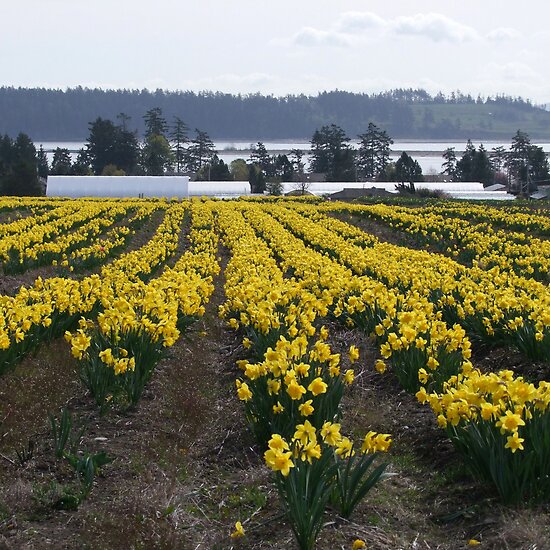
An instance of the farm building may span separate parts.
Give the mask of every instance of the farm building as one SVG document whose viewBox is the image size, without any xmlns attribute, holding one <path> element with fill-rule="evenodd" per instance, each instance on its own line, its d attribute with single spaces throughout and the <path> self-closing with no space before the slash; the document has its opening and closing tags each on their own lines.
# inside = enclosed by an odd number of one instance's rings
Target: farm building
<svg viewBox="0 0 550 550">
<path fill-rule="evenodd" d="M 142 198 L 147 197 L 170 197 L 186 198 L 197 196 L 223 197 L 232 198 L 250 194 L 250 184 L 246 181 L 189 181 L 189 176 L 49 176 L 47 181 L 46 195 L 53 197 L 113 197 L 117 198 L 128 197 Z"/>
<path fill-rule="evenodd" d="M 46 195 L 50 197 L 68 197 L 72 198 L 87 197 L 112 197 L 116 198 L 131 197 L 139 198 L 146 197 L 170 197 L 187 198 L 189 194 L 189 178 L 185 176 L 49 176 L 47 182 Z"/>
</svg>

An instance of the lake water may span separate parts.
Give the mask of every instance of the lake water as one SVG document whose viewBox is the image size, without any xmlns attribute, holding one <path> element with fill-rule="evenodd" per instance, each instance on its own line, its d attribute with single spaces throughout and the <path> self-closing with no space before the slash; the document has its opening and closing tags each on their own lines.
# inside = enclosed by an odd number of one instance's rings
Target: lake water
<svg viewBox="0 0 550 550">
<path fill-rule="evenodd" d="M 391 160 L 395 162 L 403 150 L 409 153 L 420 165 L 424 174 L 435 174 L 441 172 L 443 161 L 442 154 L 445 149 L 454 147 L 458 157 L 465 147 L 467 141 L 437 141 L 395 140 L 392 149 Z M 230 141 L 220 140 L 214 142 L 219 157 L 228 164 L 237 158 L 249 159 L 251 146 L 257 145 L 257 141 Z M 299 149 L 305 152 L 306 169 L 308 164 L 307 153 L 310 148 L 310 141 L 284 140 L 276 141 L 262 141 L 266 148 L 271 154 L 287 154 L 293 149 Z M 37 149 L 41 144 L 48 153 L 49 161 L 53 156 L 52 151 L 57 147 L 69 149 L 76 157 L 76 152 L 84 146 L 84 142 L 36 142 Z M 499 146 L 504 146 L 507 150 L 510 146 L 510 142 L 498 141 L 484 141 L 483 145 L 487 151 Z M 543 148 L 545 152 L 550 152 L 550 142 L 533 143 Z M 474 146 L 478 147 L 481 142 L 473 141 Z M 352 143 L 353 147 L 358 147 L 358 143 Z"/>
</svg>

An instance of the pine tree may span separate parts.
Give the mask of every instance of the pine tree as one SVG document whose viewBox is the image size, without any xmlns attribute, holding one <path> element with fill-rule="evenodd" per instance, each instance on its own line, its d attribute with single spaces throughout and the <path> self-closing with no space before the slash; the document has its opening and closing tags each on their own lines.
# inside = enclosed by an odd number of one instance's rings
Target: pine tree
<svg viewBox="0 0 550 550">
<path fill-rule="evenodd" d="M 47 178 L 49 171 L 49 165 L 47 155 L 41 144 L 37 154 L 37 168 L 39 177 L 43 178 Z"/>
<path fill-rule="evenodd" d="M 486 186 L 491 185 L 494 181 L 494 172 L 488 155 L 486 150 L 481 143 L 476 153 L 475 151 L 471 177 L 471 181 L 477 181 L 482 183 Z"/>
<path fill-rule="evenodd" d="M 527 194 L 536 189 L 539 184 L 548 182 L 550 179 L 550 173 L 547 155 L 542 148 L 531 144 L 530 139 L 527 133 L 518 130 L 512 140 L 511 147 L 506 160 L 506 165 L 512 178 L 516 181 L 520 192 Z"/>
<path fill-rule="evenodd" d="M 213 157 L 216 151 L 215 150 L 214 145 L 207 133 L 195 128 L 196 136 L 191 142 L 191 144 L 187 150 L 186 162 L 188 170 L 192 172 L 198 172 L 202 166 L 210 161 Z"/>
<path fill-rule="evenodd" d="M 54 150 L 52 162 L 50 170 L 50 174 L 55 175 L 72 175 L 72 159 L 69 150 L 66 148 L 62 148 L 58 147 Z"/>
<path fill-rule="evenodd" d="M 472 143 L 470 139 L 468 139 L 465 150 L 460 160 L 457 161 L 456 168 L 456 178 L 460 181 L 473 181 L 474 160 L 476 151 L 475 147 Z"/>
<path fill-rule="evenodd" d="M 454 146 L 450 148 L 445 149 L 442 155 L 445 161 L 442 165 L 442 173 L 450 177 L 454 180 L 457 175 L 457 160 Z"/>
<path fill-rule="evenodd" d="M 257 145 L 251 147 L 250 162 L 258 165 L 263 172 L 266 177 L 274 177 L 274 171 L 273 160 L 262 142 L 258 142 Z"/>
<path fill-rule="evenodd" d="M 424 180 L 421 167 L 418 162 L 411 157 L 405 152 L 403 152 L 395 164 L 395 180 L 403 183 L 407 182 L 411 184 L 415 182 L 420 182 Z"/>
<path fill-rule="evenodd" d="M 175 117 L 171 132 L 170 137 L 176 170 L 178 174 L 182 172 L 185 166 L 186 152 L 186 146 L 189 142 L 189 138 L 188 135 L 189 129 L 186 123 L 180 117 Z"/>
<path fill-rule="evenodd" d="M 357 169 L 358 173 L 362 178 L 373 179 L 377 179 L 384 173 L 389 160 L 391 150 L 390 146 L 393 144 L 393 140 L 389 137 L 386 131 L 381 129 L 373 123 L 371 121 L 368 126 L 367 132 L 358 136 L 360 144 L 357 156 Z"/>
<path fill-rule="evenodd" d="M 14 141 L 7 135 L 0 137 L 0 193 L 5 195 L 24 196 L 36 196 L 42 194 L 42 189 L 38 180 L 37 159 L 36 150 L 32 141 L 26 134 L 20 133 Z"/>
<path fill-rule="evenodd" d="M 323 126 L 320 130 L 316 130 L 313 135 L 311 142 L 311 158 L 310 171 L 325 173 L 327 181 L 356 181 L 356 173 L 354 161 L 354 152 L 349 144 L 350 138 L 346 136 L 345 131 L 334 123 L 329 126 Z"/>
<path fill-rule="evenodd" d="M 162 115 L 162 108 L 156 107 L 147 111 L 143 117 L 145 124 L 145 137 L 146 139 L 152 135 L 158 135 L 166 137 L 165 135 L 167 131 L 168 127 L 166 120 Z"/>
</svg>

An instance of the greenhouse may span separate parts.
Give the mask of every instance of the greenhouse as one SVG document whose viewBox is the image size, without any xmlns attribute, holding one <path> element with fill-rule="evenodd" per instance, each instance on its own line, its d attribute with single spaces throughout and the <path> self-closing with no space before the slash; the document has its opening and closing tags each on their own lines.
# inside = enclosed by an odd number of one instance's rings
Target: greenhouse
<svg viewBox="0 0 550 550">
<path fill-rule="evenodd" d="M 185 176 L 48 176 L 46 195 L 50 197 L 68 197 L 72 198 L 89 197 L 110 197 L 114 198 L 131 197 L 139 198 L 150 197 L 170 197 L 187 198 L 189 194 L 189 177 Z"/>
</svg>

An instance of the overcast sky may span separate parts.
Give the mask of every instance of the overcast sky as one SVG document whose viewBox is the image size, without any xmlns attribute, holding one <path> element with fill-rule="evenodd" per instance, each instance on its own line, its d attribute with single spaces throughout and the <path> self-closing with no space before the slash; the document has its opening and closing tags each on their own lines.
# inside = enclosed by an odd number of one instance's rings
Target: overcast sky
<svg viewBox="0 0 550 550">
<path fill-rule="evenodd" d="M 134 88 L 284 94 L 291 93 L 315 94 L 319 91 L 336 89 L 372 93 L 398 87 L 422 87 L 431 92 L 457 90 L 474 95 L 503 93 L 527 97 L 538 103 L 550 103 L 550 3 L 546 0 L 439 0 L 435 1 L 373 0 L 119 0 L 0 0 L 0 85 L 13 86 Z"/>
</svg>

